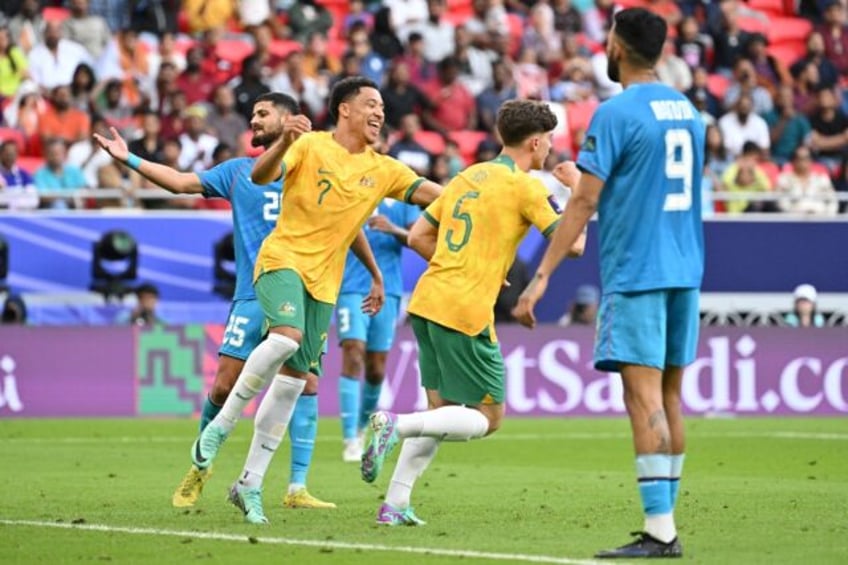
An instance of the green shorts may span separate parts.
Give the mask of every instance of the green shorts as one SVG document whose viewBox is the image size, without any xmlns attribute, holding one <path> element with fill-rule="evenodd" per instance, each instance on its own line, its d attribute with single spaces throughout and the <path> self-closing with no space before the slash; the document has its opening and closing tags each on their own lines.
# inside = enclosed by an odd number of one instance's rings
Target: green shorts
<svg viewBox="0 0 848 565">
<path fill-rule="evenodd" d="M 422 384 L 426 389 L 438 391 L 441 397 L 448 401 L 473 406 L 484 404 L 501 404 L 504 400 L 505 368 L 503 358 L 498 344 L 492 342 L 487 331 L 473 337 L 464 334 L 415 315 L 410 315 L 410 321 L 418 343 L 419 353 L 419 362 Z"/>
<path fill-rule="evenodd" d="M 254 285 L 257 297 L 265 316 L 265 322 L 268 328 L 283 326 L 294 327 L 302 332 L 302 340 L 298 351 L 286 361 L 285 366 L 303 373 L 309 372 L 321 376 L 321 363 L 334 305 L 316 300 L 308 293 L 300 276 L 292 269 L 282 269 L 262 273 Z"/>
</svg>

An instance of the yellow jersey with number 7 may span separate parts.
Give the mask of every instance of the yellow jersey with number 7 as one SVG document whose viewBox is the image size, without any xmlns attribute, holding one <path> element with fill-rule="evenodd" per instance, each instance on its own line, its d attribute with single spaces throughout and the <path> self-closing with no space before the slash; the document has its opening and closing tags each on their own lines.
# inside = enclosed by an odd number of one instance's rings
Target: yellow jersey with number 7
<svg viewBox="0 0 848 565">
<path fill-rule="evenodd" d="M 254 270 L 254 280 L 263 273 L 283 269 L 292 269 L 302 278 L 308 292 L 315 300 L 335 304 L 341 283 L 347 250 L 368 217 L 385 197 L 407 201 L 423 180 L 407 166 L 390 157 L 382 155 L 369 148 L 360 153 L 353 154 L 337 143 L 330 132 L 316 132 L 303 135 L 290 146 L 282 161 L 284 179 L 281 209 L 274 229 L 263 242 Z"/>
<path fill-rule="evenodd" d="M 408 309 L 410 313 L 470 336 L 478 335 L 487 329 L 494 342 L 494 304 L 521 242 L 532 224 L 546 236 L 553 232 L 560 217 L 558 208 L 541 181 L 518 169 L 511 158 L 502 155 L 492 161 L 473 165 L 462 172 L 447 185 L 440 197 L 423 212 L 423 217 L 438 228 L 437 247 L 428 267 L 414 289 Z"/>
</svg>

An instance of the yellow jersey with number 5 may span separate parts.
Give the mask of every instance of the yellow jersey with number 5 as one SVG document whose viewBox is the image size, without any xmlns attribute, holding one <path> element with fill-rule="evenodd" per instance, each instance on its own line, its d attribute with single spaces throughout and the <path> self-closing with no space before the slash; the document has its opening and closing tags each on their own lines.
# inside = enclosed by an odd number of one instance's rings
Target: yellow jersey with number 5
<svg viewBox="0 0 848 565">
<path fill-rule="evenodd" d="M 516 254 L 518 246 L 533 224 L 547 237 L 552 233 L 560 218 L 557 206 L 541 181 L 518 169 L 511 158 L 502 155 L 492 161 L 473 165 L 462 172 L 445 187 L 441 196 L 423 212 L 423 217 L 438 228 L 437 247 L 428 267 L 416 285 L 408 309 L 410 313 L 470 336 L 478 335 L 487 329 L 495 342 L 493 309 L 499 292 Z"/>
<path fill-rule="evenodd" d="M 315 300 L 335 304 L 341 283 L 346 254 L 356 235 L 372 212 L 385 197 L 407 201 L 423 180 L 407 166 L 392 158 L 373 151 L 370 147 L 361 153 L 352 154 L 335 141 L 330 132 L 316 132 L 303 135 L 290 146 L 282 161 L 284 180 L 281 209 L 274 229 L 263 242 L 254 270 L 254 280 L 265 272 L 290 268 L 300 275 L 309 293 Z"/>
</svg>

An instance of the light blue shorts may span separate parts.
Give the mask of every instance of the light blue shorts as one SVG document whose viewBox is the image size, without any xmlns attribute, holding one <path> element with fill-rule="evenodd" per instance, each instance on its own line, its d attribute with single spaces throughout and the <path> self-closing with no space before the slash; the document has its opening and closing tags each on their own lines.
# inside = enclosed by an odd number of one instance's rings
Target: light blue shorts
<svg viewBox="0 0 848 565">
<path fill-rule="evenodd" d="M 268 328 L 264 324 L 265 316 L 258 300 L 253 299 L 247 300 L 237 300 L 232 303 L 222 343 L 218 351 L 219 355 L 224 355 L 245 361 L 251 352 L 262 340 Z"/>
<path fill-rule="evenodd" d="M 365 295 L 353 293 L 340 294 L 336 308 L 336 318 L 339 341 L 352 340 L 366 342 L 366 351 L 373 352 L 388 352 L 391 348 L 394 339 L 400 304 L 400 297 L 386 294 L 385 303 L 379 313 L 373 317 L 362 312 L 361 305 Z"/>
<path fill-rule="evenodd" d="M 686 366 L 695 360 L 699 331 L 699 290 L 691 288 L 675 288 L 627 293 L 612 293 L 603 295 L 599 311 L 594 354 L 595 368 L 604 371 L 619 371 L 619 364 L 631 364 L 656 368 L 662 370 L 669 366 Z"/>
</svg>

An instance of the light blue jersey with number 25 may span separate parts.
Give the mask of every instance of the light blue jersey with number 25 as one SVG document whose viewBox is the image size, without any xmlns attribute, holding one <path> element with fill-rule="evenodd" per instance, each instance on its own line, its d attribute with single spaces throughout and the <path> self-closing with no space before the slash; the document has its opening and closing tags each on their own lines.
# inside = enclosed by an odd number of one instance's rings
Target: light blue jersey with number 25
<svg viewBox="0 0 848 565">
<path fill-rule="evenodd" d="M 604 293 L 642 291 L 666 288 L 699 288 L 702 280 L 704 253 L 700 190 L 704 159 L 705 126 L 698 112 L 681 93 L 659 83 L 631 84 L 625 91 L 600 105 L 592 119 L 578 157 L 577 166 L 605 182 L 598 208 L 601 276 Z"/>
</svg>

